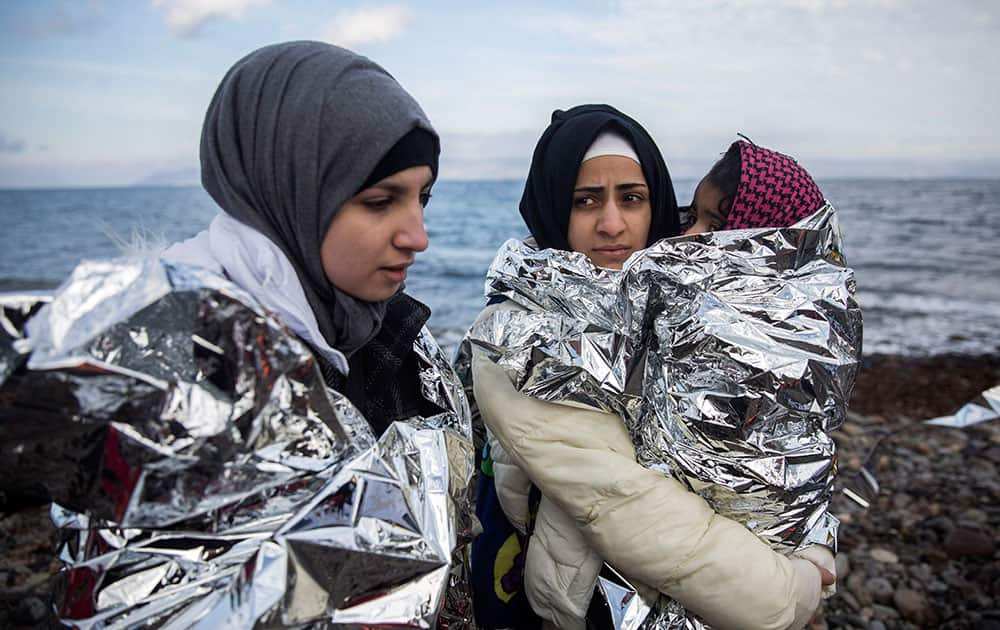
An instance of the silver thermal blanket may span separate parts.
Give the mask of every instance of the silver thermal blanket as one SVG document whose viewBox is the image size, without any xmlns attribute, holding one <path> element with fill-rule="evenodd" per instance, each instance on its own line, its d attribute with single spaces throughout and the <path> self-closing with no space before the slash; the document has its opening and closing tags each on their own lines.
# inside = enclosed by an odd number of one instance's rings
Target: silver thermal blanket
<svg viewBox="0 0 1000 630">
<path fill-rule="evenodd" d="M 441 413 L 394 423 L 379 437 L 348 399 L 326 386 L 309 348 L 237 286 L 209 272 L 149 258 L 83 262 L 52 297 L 0 295 L 0 477 L 5 488 L 41 483 L 53 498 L 52 515 L 62 534 L 58 555 L 65 565 L 54 596 L 61 621 L 80 628 L 153 626 L 170 628 L 267 627 L 472 627 L 465 554 L 473 519 L 469 487 L 473 466 L 469 409 L 461 386 L 426 329 L 416 343 L 423 394 Z"/>
<path fill-rule="evenodd" d="M 836 212 L 828 205 L 790 228 L 722 231 L 662 240 L 632 256 L 620 271 L 597 268 L 581 253 L 536 249 L 530 242 L 510 240 L 501 247 L 487 275 L 486 295 L 507 297 L 511 307 L 498 309 L 471 329 L 468 340 L 504 369 L 520 392 L 549 401 L 583 404 L 619 415 L 628 427 L 640 463 L 677 479 L 705 499 L 720 514 L 739 521 L 784 554 L 815 543 L 836 549 L 837 521 L 828 511 L 837 465 L 835 445 L 829 434 L 843 422 L 861 358 L 862 324 L 853 271 L 845 265 Z M 614 613 L 630 627 L 702 627 L 675 603 L 663 600 L 648 614 L 635 614 L 635 600 L 618 597 L 629 605 Z M 616 588 L 601 581 L 603 590 Z"/>
</svg>

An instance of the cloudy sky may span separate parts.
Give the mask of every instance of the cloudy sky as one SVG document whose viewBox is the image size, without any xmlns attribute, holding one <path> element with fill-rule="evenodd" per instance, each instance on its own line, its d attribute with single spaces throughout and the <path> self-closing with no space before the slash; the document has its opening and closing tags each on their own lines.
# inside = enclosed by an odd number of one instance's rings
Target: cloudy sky
<svg viewBox="0 0 1000 630">
<path fill-rule="evenodd" d="M 1000 176 L 1000 3 L 992 0 L 679 0 L 453 2 L 255 0 L 42 0 L 0 3 L 0 187 L 112 186 L 161 181 L 195 181 L 201 117 L 219 80 L 232 62 L 258 46 L 289 39 L 317 39 L 352 47 L 381 63 L 419 100 L 443 136 L 443 178 L 523 178 L 535 142 L 553 109 L 586 102 L 609 102 L 642 121 L 658 141 L 675 176 L 700 176 L 739 131 L 762 144 L 794 155 L 818 176 Z"/>
</svg>

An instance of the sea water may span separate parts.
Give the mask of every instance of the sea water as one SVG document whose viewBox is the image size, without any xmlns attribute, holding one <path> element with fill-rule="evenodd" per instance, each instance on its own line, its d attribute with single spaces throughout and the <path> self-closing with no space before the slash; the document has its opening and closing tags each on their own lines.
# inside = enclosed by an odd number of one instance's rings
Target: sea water
<svg viewBox="0 0 1000 630">
<path fill-rule="evenodd" d="M 1000 194 L 1000 180 L 983 179 L 913 180 L 860 179 L 819 181 L 821 189 L 839 211 L 848 262 L 857 272 L 858 296 L 865 318 L 864 347 L 865 354 L 933 355 L 942 353 L 989 354 L 1000 352 Z M 0 290 L 56 286 L 81 259 L 119 256 L 136 229 L 151 243 L 170 242 L 190 237 L 207 225 L 218 209 L 203 189 L 190 187 L 57 190 L 0 190 L 0 213 L 4 227 L 0 241 Z M 433 309 L 429 326 L 445 347 L 452 349 L 485 303 L 482 280 L 498 246 L 507 239 L 527 235 L 517 208 L 523 184 L 518 181 L 438 182 L 424 216 L 431 244 L 410 270 L 407 291 Z M 679 202 L 689 203 L 696 180 L 675 181 Z"/>
</svg>

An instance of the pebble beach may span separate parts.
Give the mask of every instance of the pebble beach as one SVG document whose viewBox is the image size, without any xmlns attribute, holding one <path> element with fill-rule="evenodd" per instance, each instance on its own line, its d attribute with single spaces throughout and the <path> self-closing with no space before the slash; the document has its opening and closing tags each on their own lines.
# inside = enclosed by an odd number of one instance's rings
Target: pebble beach
<svg viewBox="0 0 1000 630">
<path fill-rule="evenodd" d="M 865 510 L 841 491 L 836 494 L 831 509 L 841 520 L 837 594 L 825 602 L 822 618 L 814 627 L 877 630 L 888 628 L 949 628 L 1000 629 L 1000 545 L 996 544 L 1000 523 L 1000 421 L 987 422 L 961 429 L 924 424 L 918 420 L 952 413 L 986 389 L 1000 383 L 1000 356 L 972 357 L 947 356 L 913 359 L 878 356 L 866 358 L 857 384 L 847 422 L 834 434 L 840 461 L 840 487 L 857 487 L 863 466 L 878 482 L 879 490 Z"/>
</svg>

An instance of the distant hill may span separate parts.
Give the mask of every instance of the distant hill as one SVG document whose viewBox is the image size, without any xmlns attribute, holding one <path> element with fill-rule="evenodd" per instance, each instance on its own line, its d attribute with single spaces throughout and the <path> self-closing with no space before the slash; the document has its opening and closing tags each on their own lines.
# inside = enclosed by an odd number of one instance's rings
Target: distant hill
<svg viewBox="0 0 1000 630">
<path fill-rule="evenodd" d="M 151 174 L 133 183 L 132 186 L 141 187 L 173 186 L 175 187 L 200 186 L 200 168 L 186 168 L 184 169 L 169 171 L 159 171 Z"/>
</svg>

